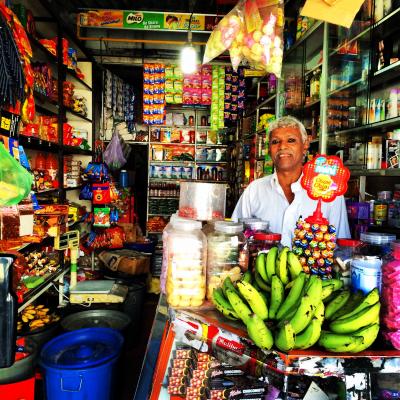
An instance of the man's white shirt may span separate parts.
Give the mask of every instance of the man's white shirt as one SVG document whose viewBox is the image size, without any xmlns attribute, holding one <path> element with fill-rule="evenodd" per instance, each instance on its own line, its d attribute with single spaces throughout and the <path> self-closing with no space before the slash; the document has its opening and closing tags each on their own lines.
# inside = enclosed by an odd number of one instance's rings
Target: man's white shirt
<svg viewBox="0 0 400 400">
<path fill-rule="evenodd" d="M 294 200 L 290 205 L 278 180 L 276 173 L 253 181 L 245 190 L 238 202 L 232 215 L 232 220 L 237 220 L 240 218 L 251 218 L 255 217 L 270 222 L 270 231 L 282 234 L 281 244 L 291 247 L 296 222 L 301 215 L 304 219 L 314 213 L 318 202 L 309 198 L 305 189 L 303 189 L 300 183 L 300 178 L 290 186 L 294 195 Z M 336 227 L 336 234 L 338 238 L 350 238 L 350 233 L 344 197 L 339 195 L 333 202 L 322 202 L 322 212 L 324 217 L 328 219 L 329 223 Z"/>
</svg>

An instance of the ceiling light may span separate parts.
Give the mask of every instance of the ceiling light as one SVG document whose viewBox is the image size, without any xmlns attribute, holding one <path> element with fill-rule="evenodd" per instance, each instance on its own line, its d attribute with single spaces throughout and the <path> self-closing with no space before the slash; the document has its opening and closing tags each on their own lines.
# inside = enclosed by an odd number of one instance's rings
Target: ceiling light
<svg viewBox="0 0 400 400">
<path fill-rule="evenodd" d="M 182 49 L 180 55 L 180 65 L 181 69 L 184 74 L 191 74 L 196 72 L 198 63 L 197 58 L 197 53 L 195 49 L 192 45 L 192 33 L 189 29 L 188 34 L 188 42 Z"/>
</svg>

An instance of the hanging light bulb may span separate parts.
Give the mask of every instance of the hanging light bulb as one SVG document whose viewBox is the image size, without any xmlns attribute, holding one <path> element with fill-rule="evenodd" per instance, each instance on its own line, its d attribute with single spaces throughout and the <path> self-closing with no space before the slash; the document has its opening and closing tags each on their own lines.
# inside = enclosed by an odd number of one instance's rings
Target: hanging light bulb
<svg viewBox="0 0 400 400">
<path fill-rule="evenodd" d="M 192 45 L 192 33 L 189 29 L 188 34 L 188 43 L 182 48 L 180 56 L 180 65 L 181 69 L 184 74 L 191 74 L 197 71 L 197 53 L 195 49 Z"/>
</svg>

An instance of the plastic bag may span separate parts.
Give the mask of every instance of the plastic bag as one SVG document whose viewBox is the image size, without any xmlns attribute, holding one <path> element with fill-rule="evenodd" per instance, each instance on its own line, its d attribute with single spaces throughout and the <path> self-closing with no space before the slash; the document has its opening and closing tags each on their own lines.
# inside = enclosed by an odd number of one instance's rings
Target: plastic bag
<svg viewBox="0 0 400 400">
<path fill-rule="evenodd" d="M 20 165 L 18 161 L 11 156 L 2 143 L 0 143 L 0 206 L 9 206 L 18 204 L 23 198 L 27 197 L 30 192 L 32 183 L 32 175 Z"/>
<path fill-rule="evenodd" d="M 203 62 L 205 63 L 216 57 L 226 50 L 229 50 L 233 68 L 236 72 L 241 61 L 245 59 L 252 68 L 274 74 L 279 78 L 281 74 L 281 70 L 283 53 L 283 31 L 284 25 L 283 0 L 241 0 L 219 23 L 211 35 L 206 46 L 206 50 Z"/>
<path fill-rule="evenodd" d="M 104 160 L 105 162 L 111 170 L 117 170 L 121 168 L 126 162 L 126 160 L 124 156 L 122 147 L 119 135 L 115 130 L 112 137 L 112 138 L 104 153 Z"/>
<path fill-rule="evenodd" d="M 203 60 L 203 64 L 207 63 L 231 47 L 232 44 L 239 32 L 243 30 L 244 22 L 242 10 L 243 8 L 244 0 L 242 0 L 221 20 L 211 34 L 207 42 Z"/>
</svg>

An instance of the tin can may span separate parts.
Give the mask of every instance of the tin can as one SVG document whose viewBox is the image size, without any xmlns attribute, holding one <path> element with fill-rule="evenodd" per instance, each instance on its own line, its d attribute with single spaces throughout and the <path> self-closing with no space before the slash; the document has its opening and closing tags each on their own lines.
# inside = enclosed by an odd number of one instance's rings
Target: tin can
<svg viewBox="0 0 400 400">
<path fill-rule="evenodd" d="M 359 256 L 352 259 L 351 264 L 351 285 L 354 290 L 361 290 L 365 295 L 375 288 L 378 288 L 379 292 L 381 292 L 382 282 L 382 259 L 377 256 Z"/>
</svg>

